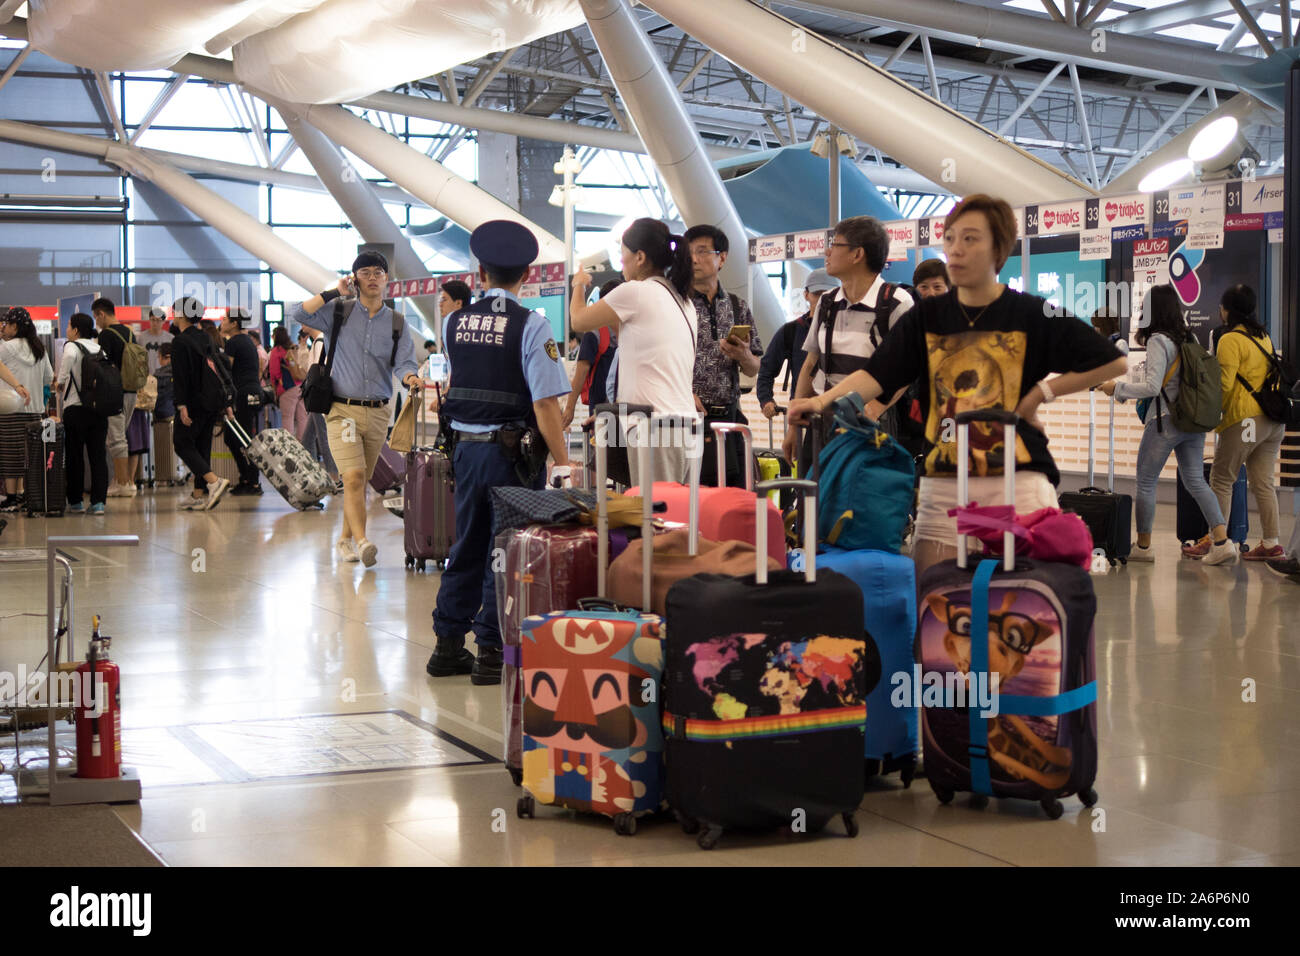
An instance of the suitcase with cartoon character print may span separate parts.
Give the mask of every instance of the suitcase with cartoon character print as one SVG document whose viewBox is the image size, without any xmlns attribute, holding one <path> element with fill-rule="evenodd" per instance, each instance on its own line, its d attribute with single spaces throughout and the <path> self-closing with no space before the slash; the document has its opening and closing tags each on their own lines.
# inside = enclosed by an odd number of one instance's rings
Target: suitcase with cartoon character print
<svg viewBox="0 0 1300 956">
<path fill-rule="evenodd" d="M 931 566 L 921 577 L 916 667 L 908 689 L 922 706 L 921 724 L 926 777 L 941 803 L 949 803 L 957 791 L 972 791 L 972 806 L 984 806 L 989 796 L 1036 800 L 1053 820 L 1065 811 L 1059 798 L 1075 794 L 1090 808 L 1098 799 L 1093 787 L 1097 768 L 1096 698 L 1093 625 L 1097 603 L 1089 573 L 1076 565 L 1016 558 L 1011 540 L 1003 541 L 1004 559 L 986 559 L 968 568 L 964 536 L 958 538 L 958 559 Z M 1006 443 L 1014 441 L 1015 414 L 987 410 L 958 414 L 958 502 L 967 504 L 968 422 L 977 420 L 1003 423 Z M 1007 500 L 1014 501 L 1014 466 L 1006 475 Z"/>
<path fill-rule="evenodd" d="M 610 816 L 619 835 L 634 835 L 638 817 L 658 812 L 663 804 L 663 741 L 659 723 L 659 692 L 663 660 L 660 616 L 650 613 L 653 547 L 643 549 L 643 611 L 623 609 L 604 599 L 609 558 L 608 497 L 597 495 L 596 599 L 579 601 L 579 608 L 526 617 L 520 624 L 519 675 L 522 698 L 522 783 L 525 793 L 518 799 L 517 814 L 522 818 L 535 816 L 538 803 Z M 597 488 L 605 488 L 607 421 L 597 421 Z M 653 535 L 653 501 L 643 499 L 642 534 L 648 541 Z M 649 474 L 651 461 L 649 444 L 639 450 L 643 472 Z M 629 410 L 649 415 L 649 408 Z"/>
</svg>

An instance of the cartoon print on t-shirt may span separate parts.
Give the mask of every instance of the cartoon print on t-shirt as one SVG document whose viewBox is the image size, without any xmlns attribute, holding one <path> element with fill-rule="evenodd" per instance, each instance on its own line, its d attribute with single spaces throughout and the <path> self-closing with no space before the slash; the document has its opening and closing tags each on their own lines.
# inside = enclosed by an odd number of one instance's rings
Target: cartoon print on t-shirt
<svg viewBox="0 0 1300 956">
<path fill-rule="evenodd" d="M 956 440 L 950 429 L 945 436 L 944 422 L 961 412 L 985 409 L 1014 410 L 1019 403 L 1027 339 L 1026 333 L 1019 331 L 1002 332 L 970 331 L 950 335 L 926 334 L 931 386 L 926 437 L 935 446 L 926 457 L 926 470 L 929 475 L 956 474 Z M 972 424 L 970 435 L 971 474 L 983 476 L 1001 473 L 1004 460 L 1003 427 L 999 424 L 978 422 Z M 1017 438 L 1016 459 L 1019 464 L 1029 463 L 1030 455 L 1022 440 Z M 948 443 L 940 443 L 941 437 L 952 437 Z"/>
</svg>

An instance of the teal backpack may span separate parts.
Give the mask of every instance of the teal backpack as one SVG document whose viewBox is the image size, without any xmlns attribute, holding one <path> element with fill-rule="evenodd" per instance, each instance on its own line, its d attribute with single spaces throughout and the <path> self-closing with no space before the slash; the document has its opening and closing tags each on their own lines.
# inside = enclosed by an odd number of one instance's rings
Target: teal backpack
<svg viewBox="0 0 1300 956">
<path fill-rule="evenodd" d="M 914 471 L 912 458 L 903 447 L 864 414 L 864 405 L 860 396 L 851 393 L 834 403 L 834 423 L 840 431 L 822 450 L 819 460 L 819 489 L 817 507 L 819 540 L 846 550 L 876 550 L 896 553 L 901 550 L 904 533 L 913 501 Z"/>
</svg>

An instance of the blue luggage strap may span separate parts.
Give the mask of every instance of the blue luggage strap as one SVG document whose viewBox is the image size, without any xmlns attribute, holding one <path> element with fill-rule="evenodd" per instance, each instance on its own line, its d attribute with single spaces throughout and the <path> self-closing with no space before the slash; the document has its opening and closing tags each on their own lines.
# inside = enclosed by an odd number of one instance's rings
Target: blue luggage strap
<svg viewBox="0 0 1300 956">
<path fill-rule="evenodd" d="M 972 582 L 971 605 L 971 676 L 988 673 L 989 590 L 992 577 L 1001 561 L 986 558 L 979 563 Z M 999 694 L 999 713 L 1025 716 L 1057 716 L 1081 709 L 1097 700 L 1097 686 L 1095 680 L 1070 691 L 1045 697 Z M 968 706 L 969 719 L 971 790 L 978 794 L 992 796 L 991 774 L 988 758 L 988 725 L 978 706 Z"/>
</svg>

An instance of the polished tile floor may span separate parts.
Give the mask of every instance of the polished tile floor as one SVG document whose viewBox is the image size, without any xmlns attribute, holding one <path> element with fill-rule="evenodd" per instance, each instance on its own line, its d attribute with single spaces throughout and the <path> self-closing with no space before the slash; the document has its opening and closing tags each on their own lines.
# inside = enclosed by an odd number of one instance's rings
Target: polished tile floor
<svg viewBox="0 0 1300 956">
<path fill-rule="evenodd" d="M 607 822 L 543 809 L 533 821 L 514 817 L 517 791 L 500 765 L 482 761 L 501 752 L 500 689 L 472 687 L 467 677 L 431 681 L 423 670 L 433 642 L 430 624 L 438 578 L 404 570 L 401 524 L 372 499 L 370 536 L 381 548 L 375 569 L 338 563 L 331 547 L 340 521 L 336 504 L 324 513 L 293 513 L 270 489 L 261 499 L 229 498 L 210 514 L 177 513 L 178 490 L 161 489 L 112 503 L 104 518 L 11 519 L 0 548 L 42 547 L 49 533 L 138 533 L 138 549 L 74 550 L 78 650 L 92 612 L 101 614 L 123 674 L 124 745 L 145 781 L 143 801 L 116 811 L 169 863 L 180 865 L 455 865 L 474 864 L 705 865 L 832 864 L 953 865 L 1300 865 L 1300 588 L 1256 566 L 1213 568 L 1179 559 L 1168 505 L 1158 514 L 1158 561 L 1097 577 L 1100 758 L 1098 815 L 1069 798 L 1064 818 L 1048 822 L 1036 805 L 940 806 L 922 779 L 908 791 L 889 781 L 869 791 L 859 812 L 860 836 L 847 840 L 838 824 L 812 838 L 727 836 L 713 853 L 703 853 L 671 823 L 644 823 L 634 839 L 616 836 Z M 44 570 L 38 563 L 0 565 L 0 670 L 33 665 L 44 651 L 40 618 L 12 616 L 44 609 Z M 12 738 L 0 756 L 12 766 Z M 299 720 L 352 714 L 347 720 Z"/>
</svg>

